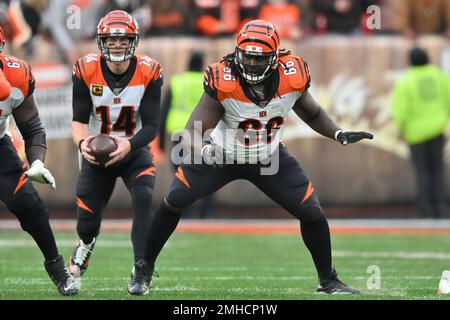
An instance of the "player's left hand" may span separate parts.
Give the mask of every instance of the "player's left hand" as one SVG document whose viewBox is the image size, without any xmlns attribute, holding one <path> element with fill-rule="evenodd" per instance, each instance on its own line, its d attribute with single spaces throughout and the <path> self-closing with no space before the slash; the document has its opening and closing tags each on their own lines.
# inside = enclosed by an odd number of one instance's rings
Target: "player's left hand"
<svg viewBox="0 0 450 320">
<path fill-rule="evenodd" d="M 49 184 L 52 188 L 54 190 L 56 189 L 56 185 L 54 177 L 52 175 L 48 169 L 44 167 L 44 165 L 41 160 L 37 159 L 31 164 L 31 168 L 26 171 L 25 175 L 32 180 L 40 183 Z"/>
<path fill-rule="evenodd" d="M 373 139 L 373 135 L 369 133 L 362 131 L 355 132 L 351 131 L 347 131 L 339 130 L 336 134 L 336 140 L 340 142 L 341 144 L 346 145 L 349 143 L 355 143 L 363 139 Z"/>
<path fill-rule="evenodd" d="M 111 159 L 105 164 L 105 167 L 108 167 L 121 160 L 131 151 L 131 144 L 128 139 L 126 139 L 116 136 L 111 135 L 110 137 L 112 137 L 116 142 L 118 147 L 117 147 L 116 151 L 113 152 L 109 155 Z"/>
</svg>

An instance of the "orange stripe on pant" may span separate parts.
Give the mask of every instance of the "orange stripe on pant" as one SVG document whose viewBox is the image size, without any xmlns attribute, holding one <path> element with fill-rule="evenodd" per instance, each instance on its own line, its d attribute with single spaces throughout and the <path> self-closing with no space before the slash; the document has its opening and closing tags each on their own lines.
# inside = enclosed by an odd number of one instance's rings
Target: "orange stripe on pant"
<svg viewBox="0 0 450 320">
<path fill-rule="evenodd" d="M 91 209 L 78 197 L 77 196 L 76 201 L 77 206 L 91 213 L 94 213 L 92 209 Z"/>
<path fill-rule="evenodd" d="M 301 202 L 301 204 L 305 203 L 310 197 L 314 191 L 314 189 L 311 182 L 309 182 L 306 193 Z"/>
<path fill-rule="evenodd" d="M 24 175 L 26 174 L 22 174 L 16 187 L 13 193 L 14 196 L 23 186 L 28 180 L 28 178 Z"/>
<path fill-rule="evenodd" d="M 149 168 L 144 170 L 138 174 L 135 178 L 136 179 L 137 179 L 142 176 L 146 175 L 155 176 L 156 167 L 155 169 L 155 167 L 151 167 Z"/>
<path fill-rule="evenodd" d="M 188 182 L 185 177 L 182 169 L 181 166 L 179 166 L 177 172 L 175 174 L 176 177 L 182 182 L 190 189 L 191 188 Z"/>
</svg>

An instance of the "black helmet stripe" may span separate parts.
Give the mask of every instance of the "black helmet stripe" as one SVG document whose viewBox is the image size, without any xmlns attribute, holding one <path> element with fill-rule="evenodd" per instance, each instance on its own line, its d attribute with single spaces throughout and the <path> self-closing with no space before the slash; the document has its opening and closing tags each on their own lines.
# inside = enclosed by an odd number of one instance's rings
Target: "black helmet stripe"
<svg viewBox="0 0 450 320">
<path fill-rule="evenodd" d="M 244 43 L 249 42 L 254 42 L 262 44 L 268 47 L 272 50 L 274 50 L 274 49 L 270 44 L 265 41 L 257 39 L 245 39 L 239 43 L 238 42 L 238 46 L 239 46 Z"/>
</svg>

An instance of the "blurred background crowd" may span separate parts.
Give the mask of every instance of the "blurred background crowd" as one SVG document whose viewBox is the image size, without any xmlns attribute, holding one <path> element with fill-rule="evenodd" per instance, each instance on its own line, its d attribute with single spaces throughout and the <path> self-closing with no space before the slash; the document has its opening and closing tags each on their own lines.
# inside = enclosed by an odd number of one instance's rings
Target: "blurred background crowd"
<svg viewBox="0 0 450 320">
<path fill-rule="evenodd" d="M 319 137 L 295 117 L 286 118 L 284 141 L 294 156 L 302 162 L 325 206 L 346 208 L 332 212 L 332 216 L 346 217 L 361 214 L 361 210 L 348 210 L 357 207 L 377 207 L 367 215 L 390 217 L 414 213 L 414 209 L 399 210 L 399 206 L 413 208 L 423 188 L 431 191 L 443 185 L 450 185 L 450 178 L 447 174 L 420 187 L 405 138 L 396 125 L 392 115 L 393 105 L 391 97 L 395 84 L 411 65 L 407 54 L 413 46 L 421 46 L 427 50 L 430 63 L 450 72 L 450 0 L 175 0 L 0 0 L 0 23 L 7 36 L 5 52 L 27 60 L 32 66 L 37 85 L 35 97 L 46 129 L 49 146 L 46 162 L 58 182 L 58 197 L 47 188 L 36 186 L 49 208 L 75 208 L 74 198 L 78 167 L 77 149 L 72 143 L 70 130 L 72 107 L 71 68 L 74 61 L 85 54 L 98 51 L 95 35 L 98 20 L 108 12 L 117 8 L 131 13 L 139 23 L 141 39 L 137 51 L 157 60 L 162 64 L 164 77 L 163 125 L 159 136 L 151 146 L 158 169 L 154 200 L 157 204 L 171 182 L 172 173 L 167 146 L 171 127 L 167 109 L 174 104 L 167 97 L 176 76 L 189 69 L 189 60 L 193 51 L 202 53 L 202 63 L 195 69 L 199 74 L 199 84 L 190 86 L 189 92 L 202 93 L 201 69 L 234 50 L 234 36 L 243 24 L 255 18 L 270 20 L 281 35 L 281 46 L 304 58 L 308 62 L 312 75 L 311 91 L 326 111 L 345 129 L 370 131 L 376 136 L 373 141 L 346 148 Z M 262 210 L 254 211 L 255 207 L 274 209 L 274 204 L 246 181 L 237 181 L 219 191 L 216 200 L 217 208 L 229 208 L 226 214 L 245 215 L 245 208 L 249 208 L 248 215 L 262 215 Z M 125 187 L 120 185 L 108 208 L 128 210 L 130 205 Z M 443 138 L 445 169 L 450 169 L 450 144 Z M 16 146 L 20 152 L 23 147 L 18 136 Z M 440 191 L 448 204 L 449 192 Z M 283 216 L 282 209 L 272 215 Z M 442 135 L 449 136 L 449 127 Z M 441 217 L 449 214 L 444 209 Z"/>
<path fill-rule="evenodd" d="M 15 54 L 24 57 L 30 57 L 33 53 L 33 39 L 37 34 L 42 35 L 45 41 L 52 42 L 59 50 L 64 61 L 71 62 L 79 56 L 78 42 L 94 39 L 97 24 L 100 18 L 110 10 L 119 9 L 129 12 L 138 20 L 142 37 L 169 36 L 223 37 L 234 35 L 245 22 L 257 18 L 268 20 L 274 24 L 282 38 L 296 41 L 325 34 L 342 34 L 352 36 L 366 36 L 374 34 L 401 34 L 410 40 L 423 33 L 440 34 L 450 38 L 450 0 L 311 0 L 129 0 L 0 0 L 0 22 L 6 33 Z M 381 25 L 376 28 L 370 28 L 370 16 L 374 4 L 380 8 Z"/>
</svg>

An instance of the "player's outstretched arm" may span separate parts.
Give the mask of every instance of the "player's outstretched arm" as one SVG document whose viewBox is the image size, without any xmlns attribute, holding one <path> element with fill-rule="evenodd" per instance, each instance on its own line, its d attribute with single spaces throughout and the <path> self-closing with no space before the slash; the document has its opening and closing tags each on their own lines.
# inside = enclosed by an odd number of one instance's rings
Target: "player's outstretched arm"
<svg viewBox="0 0 450 320">
<path fill-rule="evenodd" d="M 28 161 L 31 165 L 30 169 L 25 172 L 26 176 L 35 181 L 42 183 L 50 184 L 54 190 L 56 187 L 55 180 L 49 170 L 44 167 L 44 163 L 46 152 L 46 135 L 44 127 L 39 117 L 38 111 L 32 94 L 22 103 L 22 104 L 13 111 L 13 116 L 25 142 L 25 151 Z"/>
<path fill-rule="evenodd" d="M 294 112 L 307 124 L 315 131 L 322 135 L 337 141 L 344 145 L 357 142 L 363 139 L 373 139 L 373 135 L 369 133 L 361 131 L 355 132 L 345 131 L 339 128 L 314 99 L 307 89 L 298 100 L 293 107 Z"/>
</svg>

